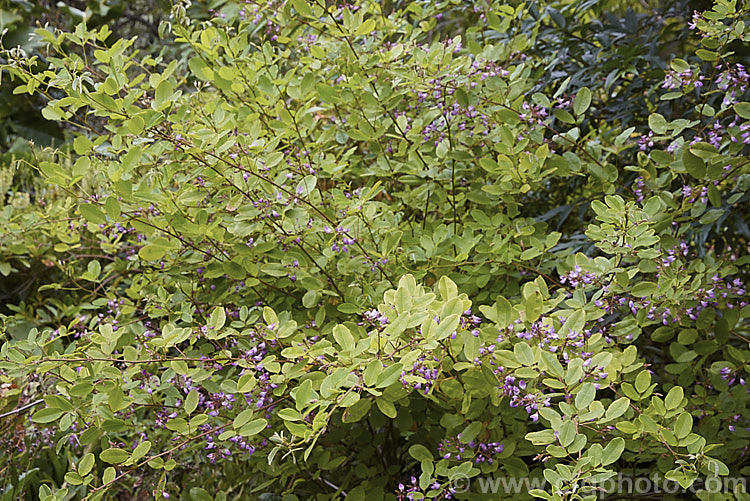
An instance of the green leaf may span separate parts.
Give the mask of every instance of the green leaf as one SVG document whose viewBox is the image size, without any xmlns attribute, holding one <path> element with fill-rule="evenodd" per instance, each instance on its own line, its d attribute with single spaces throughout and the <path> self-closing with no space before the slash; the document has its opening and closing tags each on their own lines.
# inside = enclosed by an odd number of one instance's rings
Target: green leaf
<svg viewBox="0 0 750 501">
<path fill-rule="evenodd" d="M 105 450 L 101 452 L 99 456 L 101 460 L 107 463 L 114 464 L 118 464 L 127 461 L 131 454 L 127 451 L 119 448 L 111 448 Z"/>
<path fill-rule="evenodd" d="M 107 484 L 113 481 L 116 477 L 116 471 L 114 467 L 107 467 L 104 471 L 102 477 L 102 482 L 103 484 Z"/>
<path fill-rule="evenodd" d="M 694 178 L 702 180 L 706 174 L 706 166 L 704 160 L 694 154 L 686 147 L 683 151 L 682 158 L 683 164 L 688 173 Z"/>
<path fill-rule="evenodd" d="M 343 325 L 336 325 L 333 329 L 333 334 L 334 338 L 344 351 L 351 351 L 355 346 L 355 340 L 349 329 Z"/>
<path fill-rule="evenodd" d="M 147 261 L 156 261 L 162 259 L 166 253 L 166 250 L 163 246 L 151 244 L 143 247 L 139 250 L 139 256 L 143 259 Z"/>
<path fill-rule="evenodd" d="M 169 100 L 173 95 L 174 91 L 171 83 L 167 79 L 163 79 L 157 86 L 156 91 L 155 89 L 154 108 L 158 111 L 164 107 L 169 104 Z"/>
<path fill-rule="evenodd" d="M 313 18 L 314 16 L 313 12 L 310 6 L 306 0 L 292 0 L 292 4 L 295 10 L 301 15 L 308 18 Z"/>
<path fill-rule="evenodd" d="M 441 340 L 446 338 L 452 335 L 456 330 L 460 321 L 460 314 L 454 314 L 448 316 L 440 321 L 435 333 L 436 340 Z"/>
<path fill-rule="evenodd" d="M 698 222 L 705 225 L 713 223 L 717 220 L 724 214 L 724 210 L 718 209 L 711 209 L 701 216 Z"/>
<path fill-rule="evenodd" d="M 479 165 L 485 170 L 490 173 L 494 173 L 498 171 L 499 167 L 496 161 L 489 157 L 484 157 L 479 160 Z"/>
<path fill-rule="evenodd" d="M 88 263 L 87 267 L 87 271 L 84 275 L 84 278 L 91 281 L 97 281 L 101 272 L 101 264 L 97 260 L 93 260 Z"/>
<path fill-rule="evenodd" d="M 184 405 L 184 409 L 187 414 L 191 414 L 197 407 L 198 403 L 198 394 L 196 390 L 191 390 L 185 399 Z"/>
<path fill-rule="evenodd" d="M 137 115 L 127 121 L 128 130 L 134 135 L 138 136 L 143 132 L 145 125 L 143 118 Z"/>
<path fill-rule="evenodd" d="M 104 214 L 96 205 L 89 203 L 85 204 L 81 204 L 79 207 L 79 211 L 84 218 L 90 222 L 96 224 L 102 224 L 106 223 L 106 218 Z"/>
<path fill-rule="evenodd" d="M 367 415 L 372 405 L 372 400 L 363 398 L 347 409 L 344 415 L 343 421 L 346 423 L 351 423 L 359 421 Z"/>
<path fill-rule="evenodd" d="M 587 87 L 583 87 L 578 90 L 573 105 L 573 109 L 576 116 L 580 116 L 584 114 L 590 106 L 592 99 L 592 93 Z"/>
<path fill-rule="evenodd" d="M 464 430 L 460 433 L 458 437 L 461 443 L 466 444 L 474 440 L 478 435 L 481 430 L 482 423 L 478 421 L 474 421 L 464 428 Z"/>
<path fill-rule="evenodd" d="M 541 354 L 543 362 L 544 362 L 546 371 L 551 375 L 558 377 L 564 377 L 564 369 L 557 356 L 549 352 L 550 351 L 543 350 Z"/>
<path fill-rule="evenodd" d="M 522 341 L 517 343 L 514 347 L 513 351 L 516 358 L 520 363 L 526 366 L 534 365 L 535 361 L 534 353 L 527 343 Z"/>
<path fill-rule="evenodd" d="M 691 415 L 686 412 L 682 412 L 677 418 L 674 425 L 674 433 L 678 439 L 682 439 L 686 437 L 691 433 L 693 426 L 693 419 Z"/>
<path fill-rule="evenodd" d="M 277 415 L 282 419 L 286 421 L 301 421 L 302 417 L 299 412 L 293 409 L 289 408 L 285 408 L 278 411 Z"/>
<path fill-rule="evenodd" d="M 152 444 L 150 441 L 146 440 L 138 444 L 134 450 L 131 456 L 130 460 L 134 463 L 143 457 L 150 451 Z"/>
<path fill-rule="evenodd" d="M 547 493 L 547 492 L 540 489 L 532 489 L 528 491 L 528 494 L 534 497 L 549 500 L 553 499 L 551 494 Z"/>
<path fill-rule="evenodd" d="M 650 433 L 658 433 L 660 428 L 654 419 L 650 416 L 646 414 L 639 414 L 638 419 L 643 426 L 644 430 Z"/>
<path fill-rule="evenodd" d="M 556 118 L 561 121 L 568 124 L 575 124 L 575 118 L 568 111 L 560 109 L 553 109 L 553 113 Z"/>
<path fill-rule="evenodd" d="M 596 389 L 592 383 L 588 382 L 582 385 L 579 391 L 576 395 L 575 400 L 575 404 L 576 408 L 581 409 L 586 409 L 592 403 L 595 398 L 596 394 Z"/>
<path fill-rule="evenodd" d="M 94 51 L 94 57 L 98 60 L 105 64 L 108 64 L 110 60 L 110 56 L 108 52 L 107 51 L 99 50 L 98 49 Z"/>
<path fill-rule="evenodd" d="M 77 466 L 77 470 L 78 474 L 84 477 L 92 470 L 95 463 L 95 457 L 93 453 L 86 453 L 83 457 L 79 462 Z"/>
<path fill-rule="evenodd" d="M 226 321 L 226 315 L 225 311 L 223 307 L 216 307 L 212 312 L 209 319 L 208 324 L 209 329 L 211 329 L 217 332 L 223 327 Z"/>
<path fill-rule="evenodd" d="M 245 374 L 240 377 L 237 383 L 237 393 L 249 393 L 254 389 L 257 384 L 257 380 L 253 374 Z"/>
<path fill-rule="evenodd" d="M 544 303 L 542 295 L 539 291 L 535 291 L 527 297 L 524 304 L 525 309 L 526 321 L 531 323 L 536 321 L 540 316 L 543 310 Z"/>
<path fill-rule="evenodd" d="M 399 376 L 400 377 L 403 366 L 401 363 L 397 363 L 391 365 L 383 370 L 378 376 L 377 381 L 376 388 L 381 388 L 389 386 L 398 380 Z"/>
<path fill-rule="evenodd" d="M 239 435 L 246 437 L 252 436 L 256 435 L 266 428 L 267 424 L 267 419 L 257 419 L 248 423 L 241 427 L 238 431 Z"/>
<path fill-rule="evenodd" d="M 736 114 L 745 119 L 750 119 L 750 103 L 746 102 L 741 102 L 734 104 L 733 108 Z"/>
<path fill-rule="evenodd" d="M 105 201 L 104 207 L 107 215 L 112 219 L 118 219 L 121 214 L 121 209 L 119 203 L 115 197 L 109 196 Z"/>
<path fill-rule="evenodd" d="M 233 421 L 233 426 L 236 430 L 241 427 L 250 421 L 250 420 L 254 414 L 254 409 L 247 409 L 239 413 Z"/>
<path fill-rule="evenodd" d="M 502 296 L 498 296 L 496 300 L 497 322 L 500 327 L 504 328 L 511 324 L 517 317 L 517 314 L 515 313 L 511 304 L 506 298 Z"/>
<path fill-rule="evenodd" d="M 326 84 L 318 84 L 317 87 L 318 93 L 323 101 L 335 104 L 339 101 L 339 98 L 336 89 Z"/>
<path fill-rule="evenodd" d="M 304 407 L 310 403 L 312 392 L 312 380 L 307 379 L 302 382 L 295 393 L 295 397 L 296 407 L 298 411 L 301 411 Z"/>
<path fill-rule="evenodd" d="M 365 383 L 365 385 L 370 386 L 375 386 L 378 377 L 383 370 L 383 366 L 381 360 L 371 360 L 366 367 L 363 374 Z"/>
<path fill-rule="evenodd" d="M 653 132 L 659 135 L 665 134 L 667 131 L 667 122 L 665 118 L 661 114 L 657 113 L 652 113 L 648 119 L 649 126 Z"/>
<path fill-rule="evenodd" d="M 621 397 L 610 404 L 606 411 L 604 421 L 609 421 L 617 418 L 623 415 L 628 409 L 630 405 L 630 399 L 626 397 Z"/>
<path fill-rule="evenodd" d="M 647 370 L 643 370 L 637 375 L 635 382 L 635 388 L 639 393 L 643 393 L 647 390 L 651 383 L 651 373 Z"/>
<path fill-rule="evenodd" d="M 79 443 L 82 445 L 89 445 L 98 439 L 101 434 L 101 429 L 93 427 L 85 430 L 79 436 Z"/>
<path fill-rule="evenodd" d="M 78 135 L 73 142 L 73 147 L 75 152 L 79 155 L 85 155 L 88 151 L 93 145 L 91 141 L 87 136 L 83 135 Z"/>
<path fill-rule="evenodd" d="M 387 417 L 393 419 L 397 418 L 397 410 L 393 403 L 383 398 L 376 399 L 376 404 L 379 410 Z"/>
<path fill-rule="evenodd" d="M 572 332 L 577 334 L 581 334 L 583 330 L 585 323 L 585 310 L 575 310 L 566 320 L 560 331 L 563 335 L 567 336 Z"/>
<path fill-rule="evenodd" d="M 665 398 L 665 405 L 668 410 L 672 410 L 680 407 L 682 403 L 684 398 L 684 394 L 683 389 L 679 386 L 674 386 L 670 390 Z"/>
<path fill-rule="evenodd" d="M 695 53 L 698 57 L 705 61 L 715 62 L 718 61 L 719 55 L 718 53 L 704 49 L 697 49 Z"/>
<path fill-rule="evenodd" d="M 83 482 L 82 478 L 78 473 L 74 472 L 67 472 L 64 476 L 64 480 L 68 483 L 72 485 L 81 485 Z"/>
<path fill-rule="evenodd" d="M 411 457 L 420 462 L 425 461 L 433 461 L 434 457 L 432 453 L 429 449 L 424 446 L 420 444 L 413 444 L 409 449 L 409 453 Z"/>
<path fill-rule="evenodd" d="M 602 454 L 601 464 L 604 466 L 611 464 L 618 460 L 621 456 L 625 448 L 625 440 L 620 437 L 614 437 L 604 448 Z"/>
<path fill-rule="evenodd" d="M 576 427 L 572 420 L 565 420 L 562 424 L 556 431 L 558 431 L 558 439 L 560 443 L 563 447 L 567 447 L 572 443 L 575 438 L 576 434 Z"/>
<path fill-rule="evenodd" d="M 358 27 L 354 33 L 355 36 L 367 35 L 371 33 L 375 30 L 376 24 L 375 20 L 372 18 L 370 18 L 365 21 Z"/>
<path fill-rule="evenodd" d="M 697 472 L 681 470 L 670 470 L 665 475 L 665 479 L 675 481 L 684 489 L 688 489 L 694 482 L 698 476 Z"/>
<path fill-rule="evenodd" d="M 682 73 L 686 71 L 690 68 L 689 64 L 683 59 L 679 58 L 674 58 L 670 64 L 671 68 L 678 73 Z"/>
<path fill-rule="evenodd" d="M 634 286 L 631 290 L 631 295 L 638 297 L 644 297 L 652 295 L 657 291 L 658 287 L 656 283 L 652 282 L 640 282 Z"/>
<path fill-rule="evenodd" d="M 47 407 L 36 412 L 32 415 L 31 420 L 37 423 L 49 423 L 57 420 L 65 413 L 60 409 Z"/>
</svg>

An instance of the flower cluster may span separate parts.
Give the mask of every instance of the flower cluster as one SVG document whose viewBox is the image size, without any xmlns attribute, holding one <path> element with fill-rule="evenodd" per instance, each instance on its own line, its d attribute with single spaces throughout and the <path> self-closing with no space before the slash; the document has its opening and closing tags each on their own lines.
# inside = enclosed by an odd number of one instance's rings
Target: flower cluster
<svg viewBox="0 0 750 501">
<path fill-rule="evenodd" d="M 727 106 L 733 102 L 737 96 L 742 96 L 748 89 L 750 82 L 750 75 L 743 64 L 738 63 L 733 66 L 725 68 L 720 64 L 715 67 L 717 71 L 722 70 L 716 80 L 716 84 L 719 89 L 724 91 L 732 90 L 729 95 L 731 100 Z"/>
<path fill-rule="evenodd" d="M 648 310 L 645 317 L 649 320 L 659 321 L 665 325 L 678 322 L 683 316 L 695 321 L 702 311 L 708 308 L 717 308 L 723 305 L 730 309 L 735 308 L 742 308 L 749 303 L 745 298 L 746 290 L 742 280 L 738 278 L 727 278 L 723 279 L 716 274 L 710 279 L 710 283 L 697 289 L 693 295 L 693 299 L 683 308 L 660 307 L 656 302 L 649 299 L 634 297 L 630 295 L 614 295 L 606 300 L 596 300 L 595 305 L 612 314 L 616 314 L 619 307 L 626 307 L 634 316 L 644 309 Z M 678 254 L 687 255 L 686 247 L 681 245 L 679 250 L 671 250 L 661 262 L 664 266 L 669 266 L 675 261 Z"/>
<path fill-rule="evenodd" d="M 539 417 L 538 410 L 538 405 L 541 404 L 546 407 L 550 406 L 551 402 L 551 398 L 545 396 L 541 390 L 536 390 L 528 387 L 528 383 L 525 380 L 509 374 L 504 377 L 502 385 L 498 387 L 500 396 L 508 397 L 510 408 L 523 407 L 529 416 L 532 422 L 537 422 Z"/>
<path fill-rule="evenodd" d="M 689 252 L 689 248 L 687 244 L 683 241 L 677 246 L 671 248 L 667 250 L 667 255 L 661 258 L 661 265 L 664 267 L 669 267 L 677 260 L 679 256 L 687 256 Z"/>
<path fill-rule="evenodd" d="M 584 272 L 579 265 L 575 265 L 573 270 L 560 276 L 560 280 L 562 284 L 569 283 L 573 287 L 577 287 L 580 285 L 589 285 L 594 283 L 597 279 L 596 275 L 590 272 Z"/>
<path fill-rule="evenodd" d="M 364 312 L 363 316 L 365 321 L 370 325 L 375 327 L 380 328 L 388 324 L 389 320 L 387 316 L 381 313 L 376 309 L 372 309 Z"/>
<path fill-rule="evenodd" d="M 516 337 L 520 339 L 531 340 L 536 340 L 540 348 L 547 349 L 551 352 L 556 352 L 558 348 L 558 341 L 560 338 L 552 322 L 549 318 L 543 316 L 538 320 L 532 323 L 531 328 L 516 332 Z"/>
<path fill-rule="evenodd" d="M 420 499 L 426 498 L 424 494 L 419 486 L 419 482 L 415 476 L 411 476 L 407 484 L 400 482 L 396 491 L 396 499 L 400 501 Z M 432 499 L 452 499 L 457 490 L 450 484 L 444 486 L 437 481 L 429 486 L 431 490 L 428 493 Z"/>
<path fill-rule="evenodd" d="M 354 245 L 357 241 L 349 235 L 350 229 L 339 226 L 335 230 L 324 224 L 323 229 L 325 233 L 334 233 L 334 239 L 330 249 L 335 253 L 341 252 L 345 253 L 349 251 L 349 246 Z"/>
<path fill-rule="evenodd" d="M 420 356 L 413 364 L 411 368 L 407 370 L 403 370 L 399 379 L 404 388 L 408 388 L 423 391 L 424 395 L 428 395 L 440 372 L 438 368 L 430 367 L 433 363 L 439 363 L 439 359 L 435 356 L 428 362 L 424 356 Z"/>
<path fill-rule="evenodd" d="M 708 187 L 702 187 L 699 192 L 692 187 L 688 185 L 683 185 L 682 190 L 682 194 L 687 203 L 694 203 L 697 201 L 705 205 L 708 201 Z"/>
<path fill-rule="evenodd" d="M 672 89 L 683 88 L 687 89 L 691 87 L 698 88 L 703 87 L 706 77 L 698 72 L 696 72 L 691 69 L 686 69 L 682 71 L 668 70 L 662 83 L 661 88 L 670 90 Z"/>
<path fill-rule="evenodd" d="M 497 455 L 503 452 L 505 446 L 499 442 L 486 442 L 475 440 L 470 441 L 466 444 L 462 443 L 458 437 L 443 439 L 437 449 L 441 457 L 446 460 L 451 460 L 460 461 L 471 460 L 476 464 L 486 463 L 493 464 Z"/>
</svg>

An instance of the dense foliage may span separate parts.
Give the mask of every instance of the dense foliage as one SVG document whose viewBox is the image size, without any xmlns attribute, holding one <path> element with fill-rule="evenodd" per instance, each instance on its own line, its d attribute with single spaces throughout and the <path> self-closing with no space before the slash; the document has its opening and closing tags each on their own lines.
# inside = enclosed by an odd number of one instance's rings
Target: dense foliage
<svg viewBox="0 0 750 501">
<path fill-rule="evenodd" d="M 23 145 L 24 129 L 12 122 L 4 136 L 9 149 L 0 172 L 0 270 L 4 298 L 0 360 L 0 499 L 131 499 L 153 497 L 189 499 L 485 499 L 488 479 L 532 479 L 520 491 L 495 487 L 495 498 L 587 499 L 624 493 L 610 479 L 617 474 L 664 479 L 702 499 L 746 499 L 740 480 L 749 475 L 748 306 L 750 135 L 749 2 L 720 0 L 701 14 L 669 2 L 658 13 L 637 5 L 612 6 L 609 13 L 594 2 L 338 2 L 272 1 L 177 2 L 153 34 L 164 47 L 113 34 L 108 11 L 88 11 L 68 30 L 39 26 L 23 49 L 4 43 L 2 84 L 21 109 L 40 109 L 58 143 Z M 725 489 L 709 493 L 712 479 Z"/>
</svg>

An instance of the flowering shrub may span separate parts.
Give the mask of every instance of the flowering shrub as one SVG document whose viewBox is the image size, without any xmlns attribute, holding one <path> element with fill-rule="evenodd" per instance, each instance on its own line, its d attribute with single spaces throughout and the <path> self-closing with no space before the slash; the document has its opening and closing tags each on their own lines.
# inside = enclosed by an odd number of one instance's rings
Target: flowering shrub
<svg viewBox="0 0 750 501">
<path fill-rule="evenodd" d="M 627 83 L 607 88 L 572 87 L 570 78 L 538 86 L 546 65 L 527 19 L 565 21 L 555 8 L 540 16 L 535 6 L 477 2 L 474 12 L 482 27 L 448 29 L 465 15 L 465 6 L 451 3 L 307 2 L 223 2 L 208 22 L 194 21 L 189 3 L 178 3 L 160 30 L 175 37 L 182 60 L 140 55 L 131 39 L 113 39 L 108 28 L 35 31 L 43 55 L 8 49 L 4 68 L 19 94 L 42 95 L 45 118 L 63 124 L 71 143 L 26 159 L 44 181 L 24 204 L 2 202 L 3 276 L 21 276 L 36 262 L 45 268 L 33 293 L 6 311 L 0 369 L 6 485 L 3 495 L 55 499 L 153 496 L 192 499 L 230 498 L 479 499 L 482 493 L 457 489 L 457 480 L 482 476 L 545 478 L 547 486 L 527 493 L 542 499 L 594 499 L 605 480 L 627 468 L 634 475 L 659 474 L 685 488 L 704 478 L 747 475 L 749 329 L 747 293 L 750 108 L 745 67 L 749 7 L 725 0 L 693 18 L 696 54 L 679 54 L 648 93 L 669 116 L 649 109 L 647 131 L 620 119 L 592 125 L 591 116 L 610 107 Z M 42 465 L 45 445 L 55 466 L 33 484 L 21 461 Z"/>
</svg>

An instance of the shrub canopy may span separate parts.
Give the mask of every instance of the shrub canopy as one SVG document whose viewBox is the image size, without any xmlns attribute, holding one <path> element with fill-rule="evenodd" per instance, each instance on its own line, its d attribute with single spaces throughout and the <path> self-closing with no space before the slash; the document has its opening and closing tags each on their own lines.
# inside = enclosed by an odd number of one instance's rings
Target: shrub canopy
<svg viewBox="0 0 750 501">
<path fill-rule="evenodd" d="M 94 11 L 72 29 L 37 28 L 28 47 L 5 46 L 2 84 L 53 125 L 63 144 L 18 146 L 3 158 L 0 271 L 6 300 L 0 358 L 3 498 L 100 499 L 116 496 L 293 499 L 483 499 L 479 481 L 467 486 L 465 479 L 528 478 L 547 482 L 520 495 L 559 500 L 594 499 L 612 475 L 661 476 L 687 490 L 710 479 L 747 477 L 749 398 L 745 382 L 750 362 L 747 294 L 750 103 L 747 69 L 750 2 L 719 0 L 703 14 L 668 4 L 657 15 L 641 6 L 604 12 L 595 2 L 405 2 L 217 1 L 211 11 L 179 1 L 157 27 L 163 48 L 112 35 L 106 12 Z"/>
</svg>

